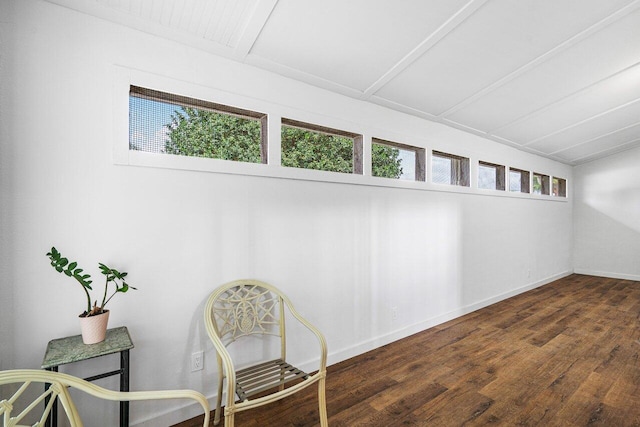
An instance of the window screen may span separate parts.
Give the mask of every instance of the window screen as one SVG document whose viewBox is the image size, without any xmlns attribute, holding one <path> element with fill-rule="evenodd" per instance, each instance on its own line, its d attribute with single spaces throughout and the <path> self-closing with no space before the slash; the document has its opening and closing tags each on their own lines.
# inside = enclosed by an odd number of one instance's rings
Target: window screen
<svg viewBox="0 0 640 427">
<path fill-rule="evenodd" d="M 478 168 L 478 188 L 484 189 L 505 190 L 505 166 L 480 161 Z"/>
<path fill-rule="evenodd" d="M 362 137 L 356 134 L 283 118 L 281 129 L 281 160 L 282 166 L 337 172 L 362 174 Z"/>
<path fill-rule="evenodd" d="M 378 139 L 373 137 L 372 142 L 372 176 L 398 179 L 404 180 L 425 181 L 425 149 Z"/>
<path fill-rule="evenodd" d="M 467 158 L 441 152 L 433 151 L 432 154 L 432 181 L 435 183 L 455 185 L 462 186 L 469 186 L 469 159 Z"/>
<path fill-rule="evenodd" d="M 211 158 L 256 163 L 266 163 L 266 128 L 267 120 L 264 114 L 138 87 L 131 85 L 129 101 L 129 149 L 155 153 Z"/>
</svg>

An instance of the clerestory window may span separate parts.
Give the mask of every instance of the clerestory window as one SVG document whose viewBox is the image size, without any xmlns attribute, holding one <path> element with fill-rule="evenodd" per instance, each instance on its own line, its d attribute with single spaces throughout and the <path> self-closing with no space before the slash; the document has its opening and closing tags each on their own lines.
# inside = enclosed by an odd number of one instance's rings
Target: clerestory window
<svg viewBox="0 0 640 427">
<path fill-rule="evenodd" d="M 211 158 L 254 163 L 267 163 L 267 118 L 266 114 L 143 88 L 130 85 L 129 108 L 129 149 L 153 153 Z"/>
</svg>

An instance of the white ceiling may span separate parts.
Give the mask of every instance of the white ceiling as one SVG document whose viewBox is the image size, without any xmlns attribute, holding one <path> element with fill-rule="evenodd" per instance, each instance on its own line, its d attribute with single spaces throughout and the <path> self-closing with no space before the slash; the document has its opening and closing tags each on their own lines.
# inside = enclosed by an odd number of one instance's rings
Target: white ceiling
<svg viewBox="0 0 640 427">
<path fill-rule="evenodd" d="M 445 124 L 572 165 L 583 163 L 640 145 L 640 0 L 211 0 L 47 0 L 57 4 L 275 72 L 323 88 Z"/>
</svg>

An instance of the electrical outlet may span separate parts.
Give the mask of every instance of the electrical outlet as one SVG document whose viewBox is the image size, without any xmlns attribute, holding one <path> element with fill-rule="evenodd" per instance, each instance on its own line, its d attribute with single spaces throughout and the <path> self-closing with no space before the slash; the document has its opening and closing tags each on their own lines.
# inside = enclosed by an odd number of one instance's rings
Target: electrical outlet
<svg viewBox="0 0 640 427">
<path fill-rule="evenodd" d="M 194 371 L 202 370 L 204 366 L 204 356 L 203 351 L 200 351 L 192 353 L 191 358 L 191 372 L 196 372 Z"/>
</svg>

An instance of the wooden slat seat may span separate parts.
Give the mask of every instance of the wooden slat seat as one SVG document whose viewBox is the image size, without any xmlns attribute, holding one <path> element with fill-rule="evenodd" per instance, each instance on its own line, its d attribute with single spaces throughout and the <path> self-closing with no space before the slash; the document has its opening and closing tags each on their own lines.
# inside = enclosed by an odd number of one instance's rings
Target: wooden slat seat
<svg viewBox="0 0 640 427">
<path fill-rule="evenodd" d="M 280 359 L 270 361 L 236 371 L 236 393 L 241 401 L 276 387 L 282 386 L 294 380 L 308 378 L 308 374 Z"/>
</svg>

